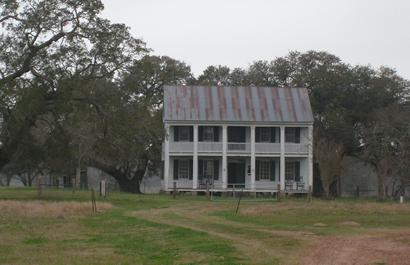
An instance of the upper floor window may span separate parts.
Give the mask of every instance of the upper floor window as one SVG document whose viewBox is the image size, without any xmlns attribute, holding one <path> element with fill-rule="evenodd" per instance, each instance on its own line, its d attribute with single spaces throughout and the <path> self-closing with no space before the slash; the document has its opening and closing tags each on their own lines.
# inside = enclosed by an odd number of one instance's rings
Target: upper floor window
<svg viewBox="0 0 410 265">
<path fill-rule="evenodd" d="M 287 127 L 289 128 L 285 128 L 285 142 L 292 143 L 300 143 L 300 128 L 296 127 Z"/>
<path fill-rule="evenodd" d="M 204 127 L 203 132 L 203 141 L 213 141 L 214 139 L 214 128 L 212 127 Z"/>
<path fill-rule="evenodd" d="M 193 139 L 193 127 L 189 126 L 175 126 L 174 129 L 174 141 L 192 141 Z"/>
<path fill-rule="evenodd" d="M 202 142 L 215 142 L 219 141 L 219 127 L 215 126 L 199 126 L 199 130 L 198 134 L 199 138 L 198 140 Z"/>
<path fill-rule="evenodd" d="M 256 127 L 255 134 L 255 141 L 258 142 L 262 142 L 267 143 L 271 142 L 271 143 L 275 142 L 275 128 L 273 127 Z"/>
</svg>

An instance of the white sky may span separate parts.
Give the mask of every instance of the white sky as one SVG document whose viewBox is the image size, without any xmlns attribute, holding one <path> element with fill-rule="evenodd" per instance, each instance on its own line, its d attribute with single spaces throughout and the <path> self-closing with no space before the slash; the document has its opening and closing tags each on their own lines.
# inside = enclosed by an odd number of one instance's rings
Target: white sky
<svg viewBox="0 0 410 265">
<path fill-rule="evenodd" d="M 310 50 L 327 51 L 336 55 L 346 62 L 353 64 L 370 64 L 374 66 L 386 65 L 394 68 L 404 77 L 410 80 L 410 0 L 218 0 L 103 0 L 105 7 L 104 16 L 114 22 L 127 24 L 135 37 L 142 38 L 156 55 L 166 55 L 187 62 L 197 76 L 208 66 L 221 64 L 231 67 L 246 67 L 255 60 L 271 60 L 279 56 L 285 56 L 290 50 L 305 51 Z"/>
</svg>

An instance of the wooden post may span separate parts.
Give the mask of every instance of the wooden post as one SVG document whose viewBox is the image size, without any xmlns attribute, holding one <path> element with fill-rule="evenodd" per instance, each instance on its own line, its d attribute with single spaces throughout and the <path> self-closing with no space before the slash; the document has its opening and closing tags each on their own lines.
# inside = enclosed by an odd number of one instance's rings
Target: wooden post
<svg viewBox="0 0 410 265">
<path fill-rule="evenodd" d="M 209 182 L 207 178 L 206 183 L 206 197 L 209 198 L 210 197 L 209 190 Z"/>
<path fill-rule="evenodd" d="M 279 183 L 277 186 L 277 201 L 280 201 L 281 198 L 279 197 L 281 197 L 280 193 L 280 189 L 281 187 Z"/>
<path fill-rule="evenodd" d="M 92 208 L 92 212 L 95 213 L 97 212 L 97 208 L 96 204 L 95 195 L 94 189 L 91 189 L 91 196 Z"/>
<path fill-rule="evenodd" d="M 175 180 L 173 183 L 173 197 L 175 200 L 176 196 L 177 188 L 177 184 Z"/>
<path fill-rule="evenodd" d="M 235 213 L 236 215 L 238 213 L 239 207 L 243 193 L 243 189 L 242 188 L 240 195 L 239 194 L 239 199 L 237 205 Z"/>
<path fill-rule="evenodd" d="M 360 196 L 360 190 L 359 186 L 356 186 L 356 197 L 359 198 Z"/>
<path fill-rule="evenodd" d="M 312 200 L 312 187 L 310 184 L 309 186 L 308 197 L 307 195 L 308 199 L 308 202 L 311 202 Z"/>
<path fill-rule="evenodd" d="M 42 195 L 42 191 L 43 187 L 42 182 L 42 175 L 40 175 L 37 179 L 38 196 L 39 197 L 43 196 Z"/>
<path fill-rule="evenodd" d="M 105 180 L 101 180 L 100 183 L 100 197 L 106 197 L 106 182 Z"/>
</svg>

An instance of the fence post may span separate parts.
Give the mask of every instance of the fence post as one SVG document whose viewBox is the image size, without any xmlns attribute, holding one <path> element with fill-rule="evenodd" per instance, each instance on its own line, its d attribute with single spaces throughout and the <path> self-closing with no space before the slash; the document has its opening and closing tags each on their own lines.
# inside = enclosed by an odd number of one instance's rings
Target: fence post
<svg viewBox="0 0 410 265">
<path fill-rule="evenodd" d="M 173 183 L 173 197 L 175 200 L 176 197 L 177 187 L 176 183 L 177 184 L 175 180 Z"/>
<path fill-rule="evenodd" d="M 96 204 L 95 195 L 94 189 L 91 189 L 91 196 L 92 208 L 92 212 L 95 213 L 97 212 L 97 208 Z"/>
<path fill-rule="evenodd" d="M 100 183 L 100 197 L 106 197 L 106 182 L 105 180 L 101 180 Z"/>
<path fill-rule="evenodd" d="M 239 199 L 237 205 L 235 213 L 236 215 L 238 213 L 239 207 L 243 193 L 243 189 L 242 188 L 240 195 L 239 194 Z"/>
<path fill-rule="evenodd" d="M 308 198 L 308 202 L 311 202 L 312 200 L 312 187 L 313 186 L 309 185 Z"/>
<path fill-rule="evenodd" d="M 360 190 L 359 186 L 356 186 L 356 197 L 359 198 L 360 196 Z"/>
<path fill-rule="evenodd" d="M 281 186 L 280 188 L 280 184 L 278 184 L 277 187 L 277 201 L 280 201 L 281 197 L 280 199 L 281 196 L 280 191 Z"/>
<path fill-rule="evenodd" d="M 210 197 L 209 190 L 209 182 L 207 178 L 206 183 L 206 197 L 209 198 Z"/>
</svg>

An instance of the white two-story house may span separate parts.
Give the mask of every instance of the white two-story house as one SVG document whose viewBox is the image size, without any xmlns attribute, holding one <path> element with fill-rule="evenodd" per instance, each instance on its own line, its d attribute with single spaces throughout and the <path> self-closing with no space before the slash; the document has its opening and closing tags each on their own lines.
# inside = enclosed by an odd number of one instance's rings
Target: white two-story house
<svg viewBox="0 0 410 265">
<path fill-rule="evenodd" d="M 166 135 L 163 147 L 163 181 L 162 186 L 164 191 L 171 191 L 175 185 L 178 190 L 189 191 L 204 191 L 208 189 L 221 192 L 237 189 L 252 192 L 274 192 L 278 190 L 301 193 L 307 192 L 313 183 L 312 143 L 313 137 L 313 118 L 308 93 L 305 88 L 269 87 L 178 86 L 165 86 L 164 91 L 164 122 Z"/>
</svg>

